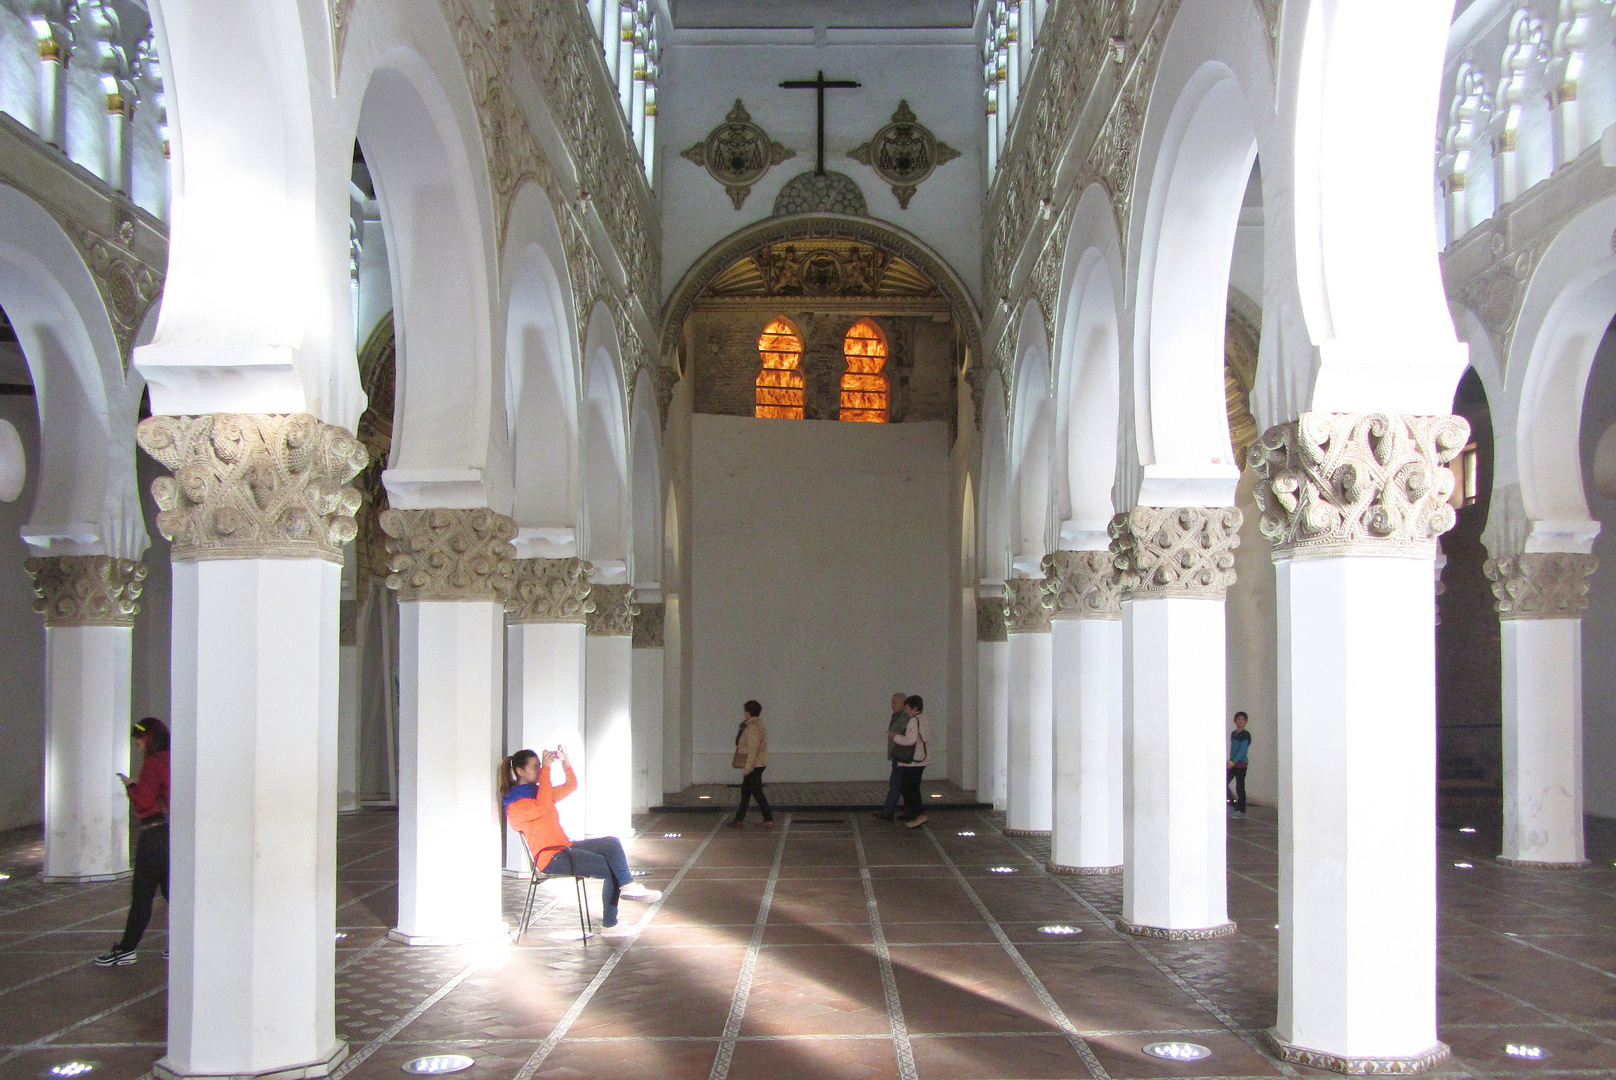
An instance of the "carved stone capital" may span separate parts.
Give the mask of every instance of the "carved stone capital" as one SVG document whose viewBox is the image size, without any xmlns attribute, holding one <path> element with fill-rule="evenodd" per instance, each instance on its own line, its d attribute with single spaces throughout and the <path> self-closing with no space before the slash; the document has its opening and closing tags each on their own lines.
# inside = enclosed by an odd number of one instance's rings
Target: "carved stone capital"
<svg viewBox="0 0 1616 1080">
<path fill-rule="evenodd" d="M 631 637 L 634 631 L 635 619 L 638 609 L 633 602 L 633 586 L 628 584 L 614 585 L 593 584 L 590 595 L 592 603 L 586 620 L 586 636 L 616 636 Z"/>
<path fill-rule="evenodd" d="M 977 598 L 977 642 L 1007 642 L 1007 627 L 1003 600 L 998 598 Z"/>
<path fill-rule="evenodd" d="M 514 585 L 514 547 L 508 542 L 517 536 L 517 526 L 512 519 L 485 508 L 465 509 L 438 508 L 423 510 L 387 510 L 377 520 L 388 537 L 386 545 L 390 556 L 387 586 L 399 592 L 401 602 L 504 602 Z"/>
<path fill-rule="evenodd" d="M 216 414 L 193 416 L 153 416 L 141 422 L 136 433 L 140 447 L 174 474 L 156 479 L 151 488 L 159 509 L 157 529 L 173 542 L 171 557 L 174 561 L 241 558 L 316 558 L 341 563 L 343 545 L 357 535 L 353 516 L 363 501 L 358 490 L 345 485 L 369 463 L 365 447 L 348 432 L 306 414 Z"/>
<path fill-rule="evenodd" d="M 1115 569 L 1113 557 L 1109 551 L 1073 551 L 1059 550 L 1046 555 L 1043 561 L 1046 576 L 1043 586 L 1050 605 L 1052 619 L 1084 619 L 1121 620 L 1120 578 Z"/>
<path fill-rule="evenodd" d="M 636 649 L 661 649 L 665 647 L 665 623 L 666 605 L 662 603 L 637 604 L 633 618 L 632 647 Z"/>
<path fill-rule="evenodd" d="M 1108 530 L 1112 538 L 1110 549 L 1118 573 L 1122 600 L 1154 599 L 1171 597 L 1224 600 L 1227 588 L 1235 582 L 1233 549 L 1239 545 L 1238 533 L 1244 515 L 1235 507 L 1168 507 L 1138 506 L 1113 518 Z"/>
<path fill-rule="evenodd" d="M 1485 561 L 1483 569 L 1491 584 L 1500 620 L 1553 619 L 1579 619 L 1588 604 L 1589 583 L 1587 579 L 1598 567 L 1597 559 L 1593 555 L 1568 553 L 1527 553 Z"/>
<path fill-rule="evenodd" d="M 545 559 L 536 558 L 515 560 L 513 586 L 505 602 L 508 622 L 515 624 L 542 623 L 563 623 L 584 624 L 592 605 L 590 601 L 592 565 L 586 561 L 576 558 Z"/>
<path fill-rule="evenodd" d="M 1003 603 L 1007 633 L 1014 634 L 1051 633 L 1051 612 L 1045 594 L 1045 578 L 1013 578 L 1006 581 L 1007 595 Z"/>
<path fill-rule="evenodd" d="M 148 570 L 141 561 L 103 556 L 54 556 L 25 558 L 24 567 L 31 576 L 37 599 L 34 604 L 35 611 L 44 615 L 46 627 L 104 626 L 132 627 L 140 608 L 138 602 Z"/>
<path fill-rule="evenodd" d="M 1432 556 L 1437 537 L 1453 527 L 1456 515 L 1448 502 L 1455 478 L 1446 465 L 1461 453 L 1469 438 L 1469 424 L 1463 417 L 1308 412 L 1297 421 L 1270 428 L 1248 452 L 1248 463 L 1261 477 L 1254 494 L 1261 511 L 1260 530 L 1274 543 L 1274 559 L 1351 555 Z"/>
</svg>

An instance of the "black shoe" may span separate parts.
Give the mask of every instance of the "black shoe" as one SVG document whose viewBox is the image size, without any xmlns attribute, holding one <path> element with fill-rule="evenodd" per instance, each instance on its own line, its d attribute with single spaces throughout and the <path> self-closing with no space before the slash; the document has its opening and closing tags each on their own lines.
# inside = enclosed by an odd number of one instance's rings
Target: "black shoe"
<svg viewBox="0 0 1616 1080">
<path fill-rule="evenodd" d="M 99 967 L 110 967 L 134 964 L 138 958 L 135 950 L 122 950 L 115 944 L 108 952 L 99 956 L 94 959 L 94 964 Z"/>
<path fill-rule="evenodd" d="M 169 960 L 169 949 L 165 948 L 163 952 L 163 958 L 165 961 Z"/>
</svg>

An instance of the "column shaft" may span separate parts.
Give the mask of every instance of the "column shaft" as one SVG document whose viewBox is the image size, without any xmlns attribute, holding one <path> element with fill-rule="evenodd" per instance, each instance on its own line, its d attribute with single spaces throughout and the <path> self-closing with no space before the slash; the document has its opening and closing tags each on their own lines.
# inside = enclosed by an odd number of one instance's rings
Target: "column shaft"
<svg viewBox="0 0 1616 1080">
<path fill-rule="evenodd" d="M 584 699 L 585 629 L 582 623 L 553 622 L 549 623 L 513 623 L 508 629 L 509 655 L 505 754 L 522 749 L 542 750 L 565 746 L 577 769 L 584 767 Z M 569 836 L 580 838 L 585 835 L 585 814 L 582 796 L 576 795 L 556 803 L 562 826 Z M 505 869 L 525 873 L 529 866 L 518 835 L 507 827 Z"/>
<path fill-rule="evenodd" d="M 634 648 L 632 652 L 632 666 L 634 777 L 633 812 L 642 813 L 663 802 L 664 672 L 664 650 L 660 648 Z"/>
<path fill-rule="evenodd" d="M 1006 808 L 1006 801 L 1009 748 L 1008 692 L 1010 659 L 1008 640 L 978 641 L 978 799 L 1002 810 Z"/>
<path fill-rule="evenodd" d="M 1118 619 L 1056 619 L 1053 624 L 1053 734 L 1055 771 L 1051 863 L 1054 869 L 1084 873 L 1120 873 L 1124 858 L 1122 620 Z"/>
<path fill-rule="evenodd" d="M 115 774 L 131 772 L 131 626 L 46 626 L 46 650 L 44 827 L 45 851 L 43 881 L 100 881 L 129 875 L 129 802 Z"/>
<path fill-rule="evenodd" d="M 338 755 L 338 812 L 357 811 L 360 807 L 359 792 L 361 763 L 360 742 L 360 715 L 362 668 L 362 654 L 357 638 L 357 602 L 346 598 L 341 604 L 341 642 L 339 646 Z"/>
<path fill-rule="evenodd" d="M 586 828 L 589 836 L 627 836 L 632 830 L 633 769 L 632 670 L 631 636 L 625 635 L 590 635 L 585 640 L 585 771 L 582 783 L 586 814 Z"/>
<path fill-rule="evenodd" d="M 1054 769 L 1053 752 L 1052 678 L 1053 644 L 1051 632 L 1009 633 L 1009 658 L 1007 829 L 1013 833 L 1048 833 L 1052 826 Z"/>
<path fill-rule="evenodd" d="M 1585 866 L 1582 767 L 1582 670 L 1581 619 L 1506 619 L 1501 622 L 1502 648 L 1504 807 L 1504 831 L 1500 859 L 1509 863 L 1548 867 Z"/>
</svg>

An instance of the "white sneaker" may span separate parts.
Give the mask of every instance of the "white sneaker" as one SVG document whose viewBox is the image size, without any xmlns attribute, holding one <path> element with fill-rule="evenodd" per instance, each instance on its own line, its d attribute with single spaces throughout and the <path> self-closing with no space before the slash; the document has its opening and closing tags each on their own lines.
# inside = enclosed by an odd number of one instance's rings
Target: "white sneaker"
<svg viewBox="0 0 1616 1080">
<path fill-rule="evenodd" d="M 661 899 L 663 894 L 661 891 L 647 888 L 638 882 L 633 882 L 620 889 L 619 898 L 645 903 L 653 903 Z"/>
<path fill-rule="evenodd" d="M 603 928 L 600 932 L 602 938 L 610 940 L 617 940 L 630 938 L 636 935 L 639 929 L 638 924 L 624 923 L 619 922 L 616 926 Z"/>
</svg>

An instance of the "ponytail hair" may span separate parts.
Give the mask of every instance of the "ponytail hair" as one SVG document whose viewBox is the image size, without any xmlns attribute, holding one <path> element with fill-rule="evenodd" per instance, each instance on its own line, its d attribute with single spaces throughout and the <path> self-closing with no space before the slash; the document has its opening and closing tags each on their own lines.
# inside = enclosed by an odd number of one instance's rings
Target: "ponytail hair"
<svg viewBox="0 0 1616 1080">
<path fill-rule="evenodd" d="M 517 776 L 517 770 L 524 767 L 538 756 L 532 749 L 523 749 L 503 759 L 499 768 L 498 784 L 500 797 L 502 801 L 510 790 L 520 782 Z"/>
</svg>

